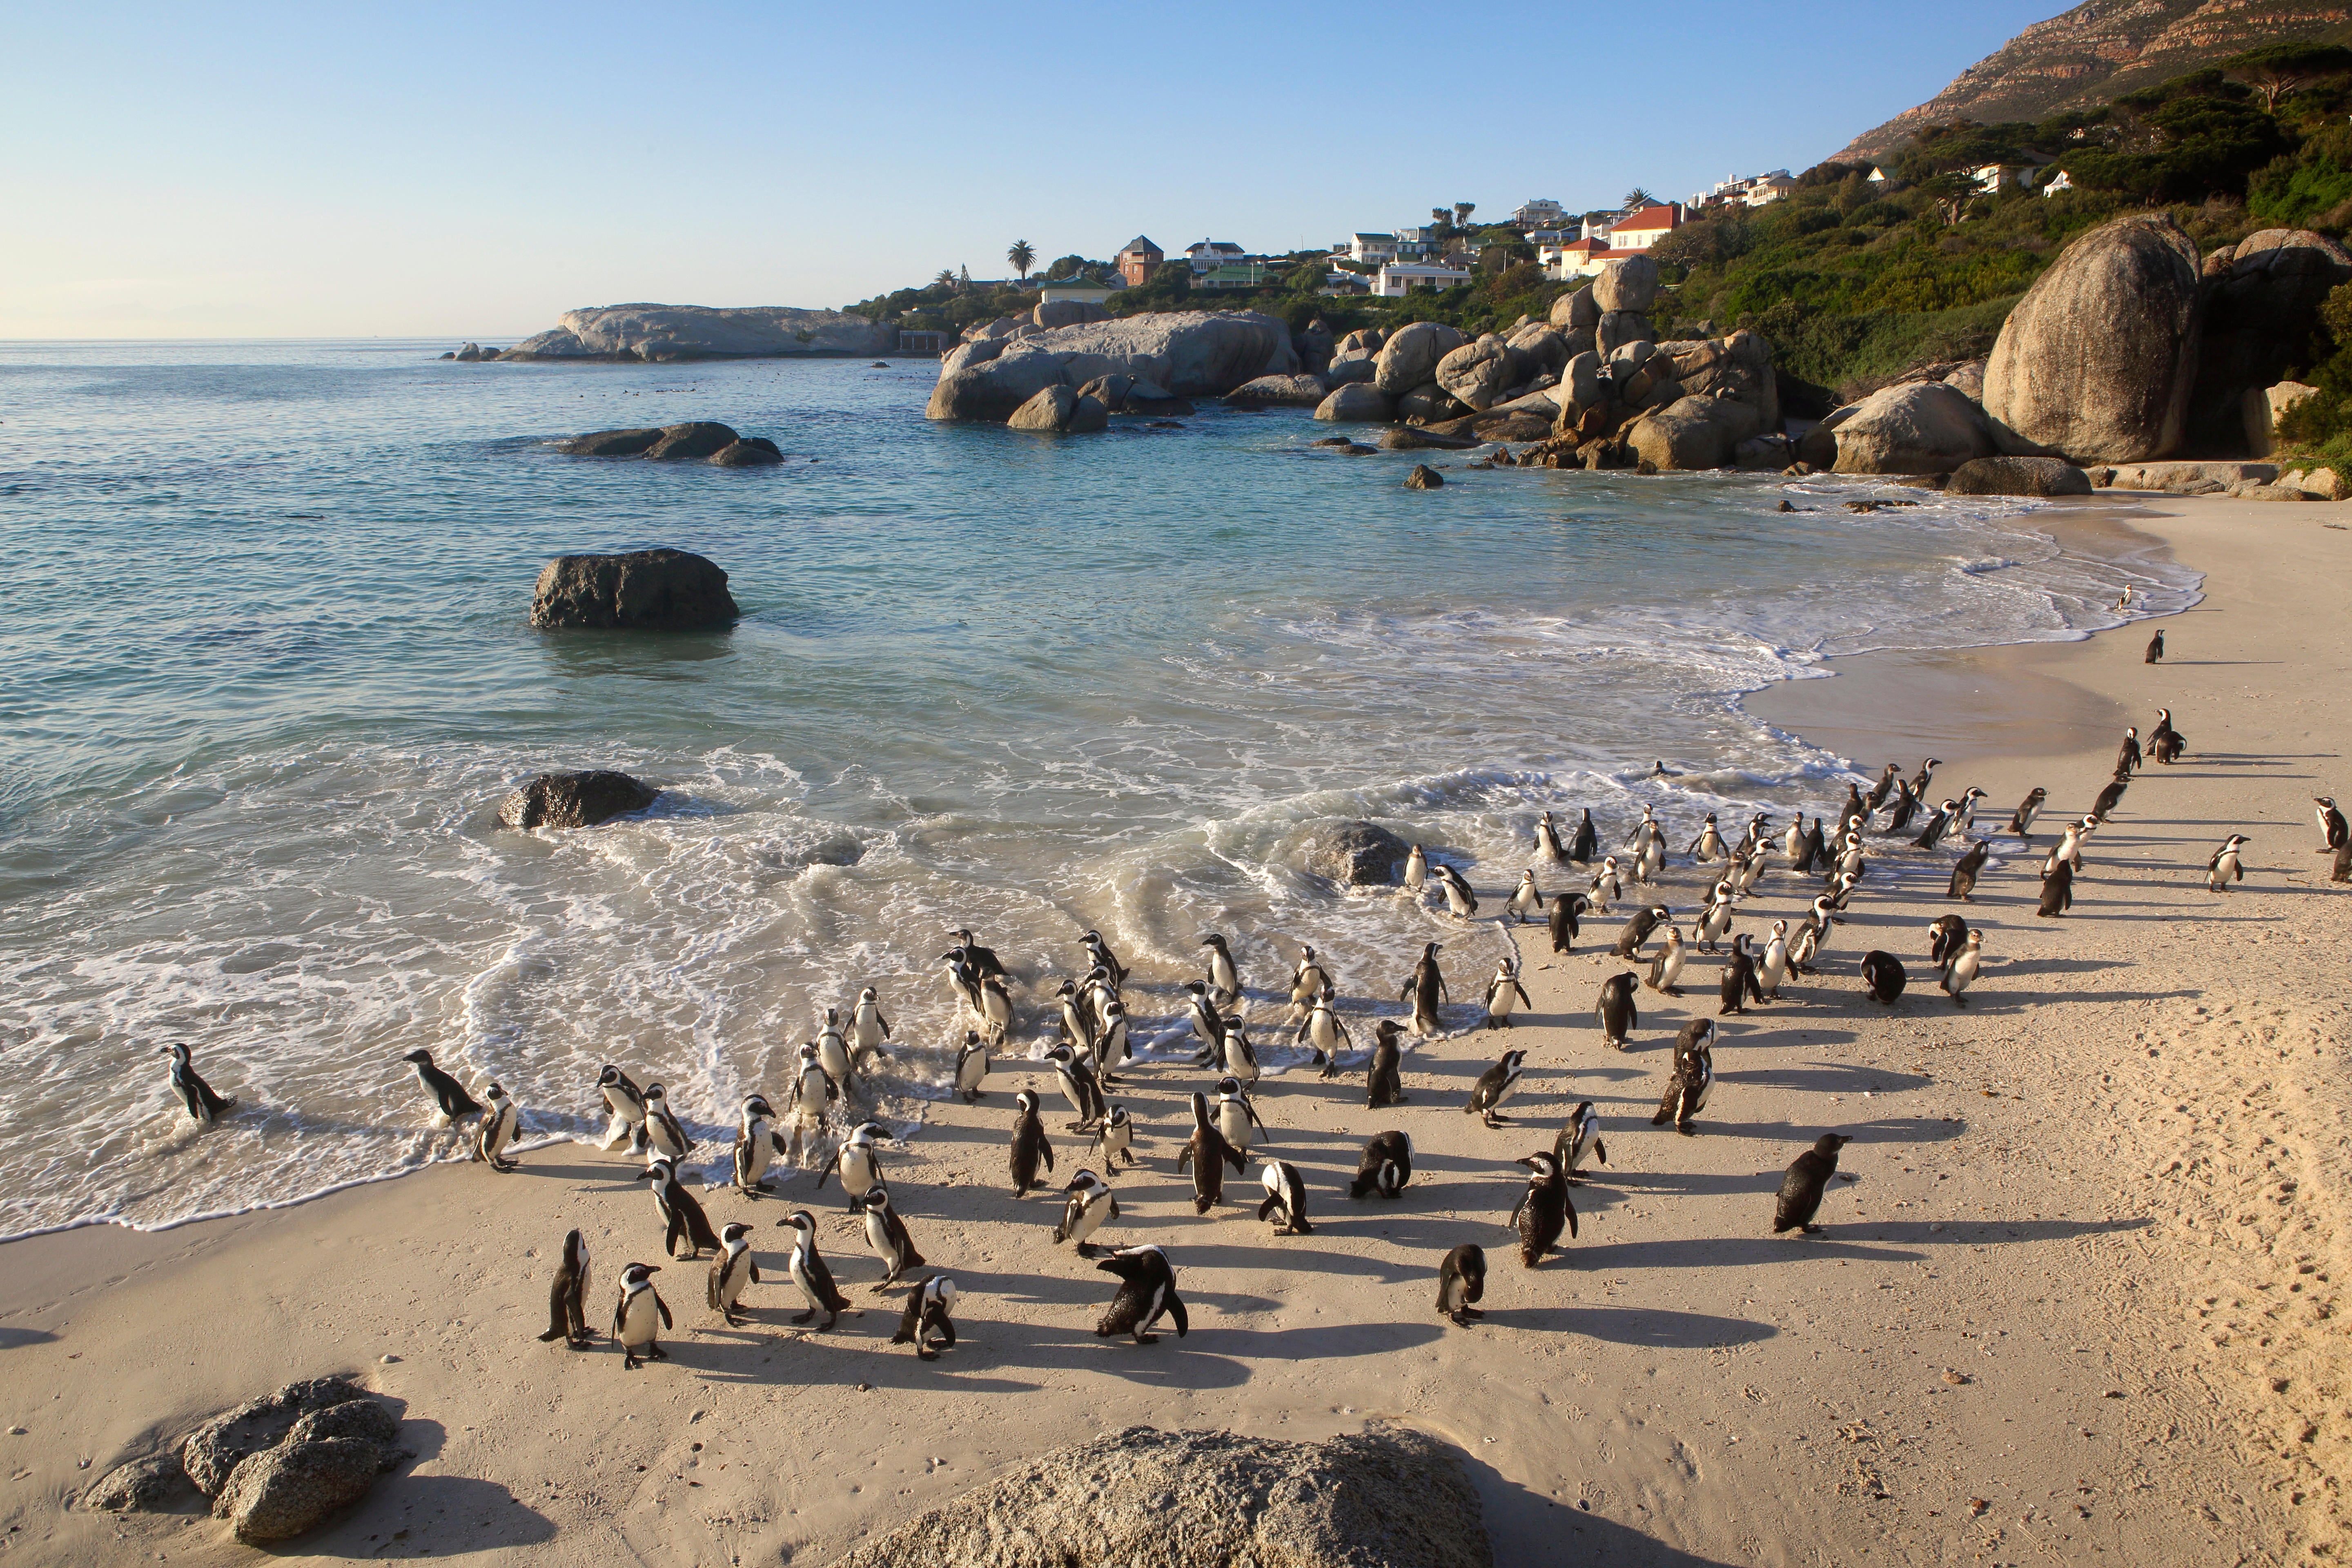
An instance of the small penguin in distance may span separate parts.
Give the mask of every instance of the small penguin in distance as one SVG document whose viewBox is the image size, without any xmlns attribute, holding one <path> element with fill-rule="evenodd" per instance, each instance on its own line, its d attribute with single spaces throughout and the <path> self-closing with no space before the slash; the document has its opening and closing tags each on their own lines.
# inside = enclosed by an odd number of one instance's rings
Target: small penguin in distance
<svg viewBox="0 0 2352 1568">
<path fill-rule="evenodd" d="M 483 1109 L 456 1079 L 436 1066 L 429 1050 L 418 1047 L 401 1058 L 413 1065 L 420 1084 L 436 1103 L 437 1115 L 448 1123 L 483 1114 Z"/>
<path fill-rule="evenodd" d="M 237 1098 L 220 1096 L 192 1066 L 189 1047 L 184 1042 L 175 1042 L 158 1050 L 172 1059 L 169 1074 L 171 1085 L 189 1117 L 201 1125 L 208 1125 L 236 1107 Z"/>
<path fill-rule="evenodd" d="M 1776 1236 L 1794 1229 L 1804 1235 L 1819 1234 L 1821 1227 L 1814 1223 L 1829 1180 L 1837 1172 L 1839 1151 L 1852 1140 L 1846 1135 L 1830 1133 L 1822 1135 L 1811 1149 L 1800 1154 L 1788 1168 L 1777 1196 L 1772 1231 Z"/>
<path fill-rule="evenodd" d="M 1630 1033 L 1639 1026 L 1639 1014 L 1635 997 L 1634 976 L 1631 972 L 1621 971 L 1603 981 L 1594 1010 L 1606 1045 L 1612 1049 L 1623 1049 Z"/>
<path fill-rule="evenodd" d="M 2244 835 L 2232 834 L 2208 860 L 2208 886 L 2210 892 L 2227 892 L 2231 880 L 2243 881 L 2243 874 L 2241 852 L 2243 845 L 2249 841 Z"/>
<path fill-rule="evenodd" d="M 809 1308 L 791 1320 L 795 1324 L 807 1324 L 821 1311 L 825 1314 L 825 1321 L 818 1326 L 819 1331 L 831 1329 L 842 1312 L 856 1310 L 847 1298 L 840 1292 L 816 1245 L 816 1223 L 813 1215 L 803 1208 L 778 1222 L 779 1226 L 792 1227 L 797 1234 L 787 1265 L 787 1270 Z"/>
<path fill-rule="evenodd" d="M 1483 1248 L 1475 1244 L 1465 1244 L 1451 1248 L 1440 1264 L 1437 1310 L 1459 1326 L 1469 1326 L 1485 1316 L 1475 1304 L 1483 1299 L 1486 1278 L 1486 1259 Z"/>
<path fill-rule="evenodd" d="M 506 1173 L 519 1168 L 519 1161 L 506 1156 L 503 1152 L 519 1130 L 519 1110 L 499 1083 L 493 1081 L 486 1089 L 487 1111 L 478 1126 L 470 1158 L 473 1162 L 488 1163 L 494 1172 Z"/>
<path fill-rule="evenodd" d="M 2041 810 L 2047 798 L 2047 789 L 2037 786 L 2027 795 L 2012 816 L 2009 830 L 2021 839 L 2030 841 L 2032 821 Z"/>
<path fill-rule="evenodd" d="M 1349 1198 L 1360 1200 L 1372 1191 L 1391 1201 L 1398 1199 L 1412 1178 L 1412 1144 L 1405 1132 L 1391 1130 L 1377 1134 L 1368 1141 L 1360 1158 L 1359 1169 L 1349 1186 Z"/>
<path fill-rule="evenodd" d="M 1137 1344 L 1156 1343 L 1159 1336 L 1149 1331 L 1163 1315 L 1171 1320 L 1180 1339 L 1189 1334 L 1188 1313 L 1177 1292 L 1175 1271 L 1159 1246 L 1148 1245 L 1120 1248 L 1097 1262 L 1097 1268 L 1118 1276 L 1120 1287 L 1097 1323 L 1096 1333 L 1102 1339 L 1128 1333 Z"/>
<path fill-rule="evenodd" d="M 1873 950 L 1864 955 L 1861 965 L 1862 974 L 1867 993 L 1873 1000 L 1891 1007 L 1898 1001 L 1907 983 L 1907 974 L 1900 962 L 1892 954 L 1881 950 Z"/>
<path fill-rule="evenodd" d="M 1514 1093 L 1522 1077 L 1527 1051 L 1510 1048 L 1485 1070 L 1476 1081 L 1464 1108 L 1465 1113 L 1480 1113 L 1487 1128 L 1498 1128 L 1507 1124 L 1498 1113 L 1502 1106 Z"/>
<path fill-rule="evenodd" d="M 660 1271 L 659 1267 L 633 1262 L 625 1266 L 611 1335 L 624 1348 L 625 1370 L 635 1371 L 642 1359 L 668 1359 L 657 1342 L 660 1330 L 674 1326 L 670 1311 L 654 1286 L 650 1276 Z"/>
<path fill-rule="evenodd" d="M 927 1362 L 938 1359 L 941 1351 L 956 1344 L 956 1331 L 950 1315 L 956 1292 L 954 1279 L 943 1273 L 910 1289 L 904 1315 L 890 1342 L 913 1344 L 919 1359 Z"/>
<path fill-rule="evenodd" d="M 758 1265 L 749 1247 L 750 1225 L 730 1221 L 720 1232 L 721 1251 L 712 1261 L 707 1289 L 708 1305 L 731 1328 L 741 1325 L 737 1304 L 746 1285 L 760 1282 Z"/>
<path fill-rule="evenodd" d="M 586 1349 L 591 1342 L 585 1317 L 586 1294 L 590 1287 L 590 1256 L 582 1232 L 575 1228 L 567 1233 L 550 1295 L 550 1330 L 537 1337 L 544 1343 L 565 1339 L 572 1350 Z"/>
<path fill-rule="evenodd" d="M 1519 1233 L 1522 1267 L 1536 1268 L 1545 1253 L 1555 1246 L 1564 1226 L 1572 1238 L 1577 1233 L 1577 1217 L 1564 1175 L 1555 1157 L 1548 1152 L 1537 1152 L 1516 1162 L 1530 1168 L 1531 1176 L 1507 1224 Z"/>
<path fill-rule="evenodd" d="M 2147 647 L 2144 662 L 2151 666 L 2161 661 L 2165 653 L 2165 634 L 2161 628 L 2155 632 Z"/>
<path fill-rule="evenodd" d="M 1016 1114 L 1011 1140 L 1009 1167 L 1017 1199 L 1025 1196 L 1028 1191 L 1043 1183 L 1038 1167 L 1049 1173 L 1055 1169 L 1053 1151 L 1038 1113 L 1039 1099 L 1034 1089 L 1024 1089 L 1016 1094 Z"/>
<path fill-rule="evenodd" d="M 1275 1217 L 1275 1235 L 1308 1235 L 1314 1230 L 1306 1215 L 1306 1184 L 1295 1165 L 1280 1160 L 1265 1159 L 1262 1164 L 1262 1184 L 1267 1194 L 1259 1206 L 1257 1217 L 1262 1221 Z"/>
</svg>

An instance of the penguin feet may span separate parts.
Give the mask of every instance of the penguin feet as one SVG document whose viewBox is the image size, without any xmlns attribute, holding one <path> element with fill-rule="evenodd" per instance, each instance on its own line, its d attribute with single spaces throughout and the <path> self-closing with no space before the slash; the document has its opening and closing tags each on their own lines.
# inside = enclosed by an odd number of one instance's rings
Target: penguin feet
<svg viewBox="0 0 2352 1568">
<path fill-rule="evenodd" d="M 1694 1124 L 1687 1122 L 1677 1122 L 1675 1130 L 1678 1133 L 1686 1137 L 1696 1136 L 1696 1129 Z"/>
<path fill-rule="evenodd" d="M 1076 1249 L 1077 1256 L 1083 1258 L 1093 1258 L 1098 1250 L 1093 1243 L 1081 1242 L 1077 1244 Z"/>
<path fill-rule="evenodd" d="M 652 1342 L 647 1345 L 645 1354 L 647 1358 L 656 1360 L 668 1360 L 667 1352 L 659 1346 L 658 1342 Z"/>
<path fill-rule="evenodd" d="M 1493 1112 L 1486 1112 L 1484 1118 L 1484 1125 L 1490 1129 L 1500 1129 L 1508 1125 L 1507 1119 L 1500 1117 Z"/>
<path fill-rule="evenodd" d="M 1139 1331 L 1133 1335 L 1133 1342 L 1143 1345 L 1155 1344 L 1159 1342 L 1159 1335 Z"/>
<path fill-rule="evenodd" d="M 803 1325 L 811 1321 L 816 1315 L 814 1308 L 793 1317 L 788 1321 L 796 1325 Z"/>
<path fill-rule="evenodd" d="M 1822 1234 L 1822 1227 L 1817 1225 L 1808 1224 L 1801 1226 L 1801 1234 L 1807 1236 L 1812 1236 Z"/>
<path fill-rule="evenodd" d="M 1485 1314 L 1479 1310 L 1466 1307 L 1458 1310 L 1450 1314 L 1451 1319 L 1457 1326 L 1469 1327 L 1483 1320 Z"/>
<path fill-rule="evenodd" d="M 625 1351 L 625 1360 L 624 1363 L 625 1371 L 636 1371 L 640 1364 L 638 1358 Z"/>
</svg>

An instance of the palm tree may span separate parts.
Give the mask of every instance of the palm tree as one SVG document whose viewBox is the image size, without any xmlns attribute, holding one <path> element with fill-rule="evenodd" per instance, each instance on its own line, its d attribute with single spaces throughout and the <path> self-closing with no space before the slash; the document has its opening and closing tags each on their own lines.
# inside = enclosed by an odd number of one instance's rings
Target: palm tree
<svg viewBox="0 0 2352 1568">
<path fill-rule="evenodd" d="M 952 269 L 942 268 L 932 280 L 934 286 L 947 289 L 952 291 L 956 286 L 956 276 Z"/>
<path fill-rule="evenodd" d="M 1637 186 L 1629 191 L 1623 198 L 1622 205 L 1627 211 L 1656 205 L 1656 197 L 1644 188 Z"/>
<path fill-rule="evenodd" d="M 1006 253 L 1006 258 L 1016 269 L 1022 279 L 1025 281 L 1026 275 L 1034 264 L 1035 253 L 1031 244 L 1024 239 L 1015 241 Z"/>
</svg>

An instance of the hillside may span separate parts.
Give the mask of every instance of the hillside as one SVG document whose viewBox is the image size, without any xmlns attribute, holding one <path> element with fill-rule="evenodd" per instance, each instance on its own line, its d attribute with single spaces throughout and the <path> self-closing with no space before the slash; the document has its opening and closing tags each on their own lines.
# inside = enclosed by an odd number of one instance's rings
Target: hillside
<svg viewBox="0 0 2352 1568">
<path fill-rule="evenodd" d="M 2028 27 L 1997 52 L 1968 68 L 1937 97 L 1857 137 L 1838 157 L 1843 162 L 1883 156 L 1924 127 L 1962 119 L 1982 122 L 2040 121 L 2054 113 L 2108 101 L 2116 96 L 2193 71 L 2250 48 L 2279 41 L 2352 41 L 2352 4 L 2340 0 L 2085 0 L 2085 4 Z"/>
</svg>

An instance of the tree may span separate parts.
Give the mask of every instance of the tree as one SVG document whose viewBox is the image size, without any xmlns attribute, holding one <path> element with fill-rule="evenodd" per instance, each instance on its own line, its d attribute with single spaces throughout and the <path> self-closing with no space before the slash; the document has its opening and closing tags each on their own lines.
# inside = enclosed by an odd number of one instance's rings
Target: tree
<svg viewBox="0 0 2352 1568">
<path fill-rule="evenodd" d="M 1471 215 L 1475 209 L 1475 203 L 1456 201 L 1454 205 L 1454 225 L 1459 227 L 1466 227 Z"/>
<path fill-rule="evenodd" d="M 959 289 L 970 287 L 971 280 L 968 265 L 960 266 L 958 272 L 958 285 Z"/>
<path fill-rule="evenodd" d="M 1637 186 L 1629 191 L 1622 199 L 1622 206 L 1629 211 L 1656 205 L 1656 197 L 1645 188 Z"/>
<path fill-rule="evenodd" d="M 956 273 L 952 269 L 942 268 L 934 278 L 933 286 L 946 289 L 953 292 L 957 286 Z"/>
<path fill-rule="evenodd" d="M 1016 270 L 1021 279 L 1024 280 L 1035 259 L 1035 251 L 1027 240 L 1015 240 L 1006 254 L 1006 259 Z"/>
<path fill-rule="evenodd" d="M 1932 200 L 1947 226 L 1958 225 L 1972 201 L 1983 192 L 1972 175 L 1956 171 L 1937 175 L 1921 183 L 1918 188 Z"/>
<path fill-rule="evenodd" d="M 2247 51 L 2221 62 L 2224 69 L 2252 89 L 2266 110 L 2274 112 L 2280 100 L 2307 87 L 2319 77 L 2352 70 L 2352 52 L 2341 47 L 2304 43 L 2280 43 Z"/>
</svg>

